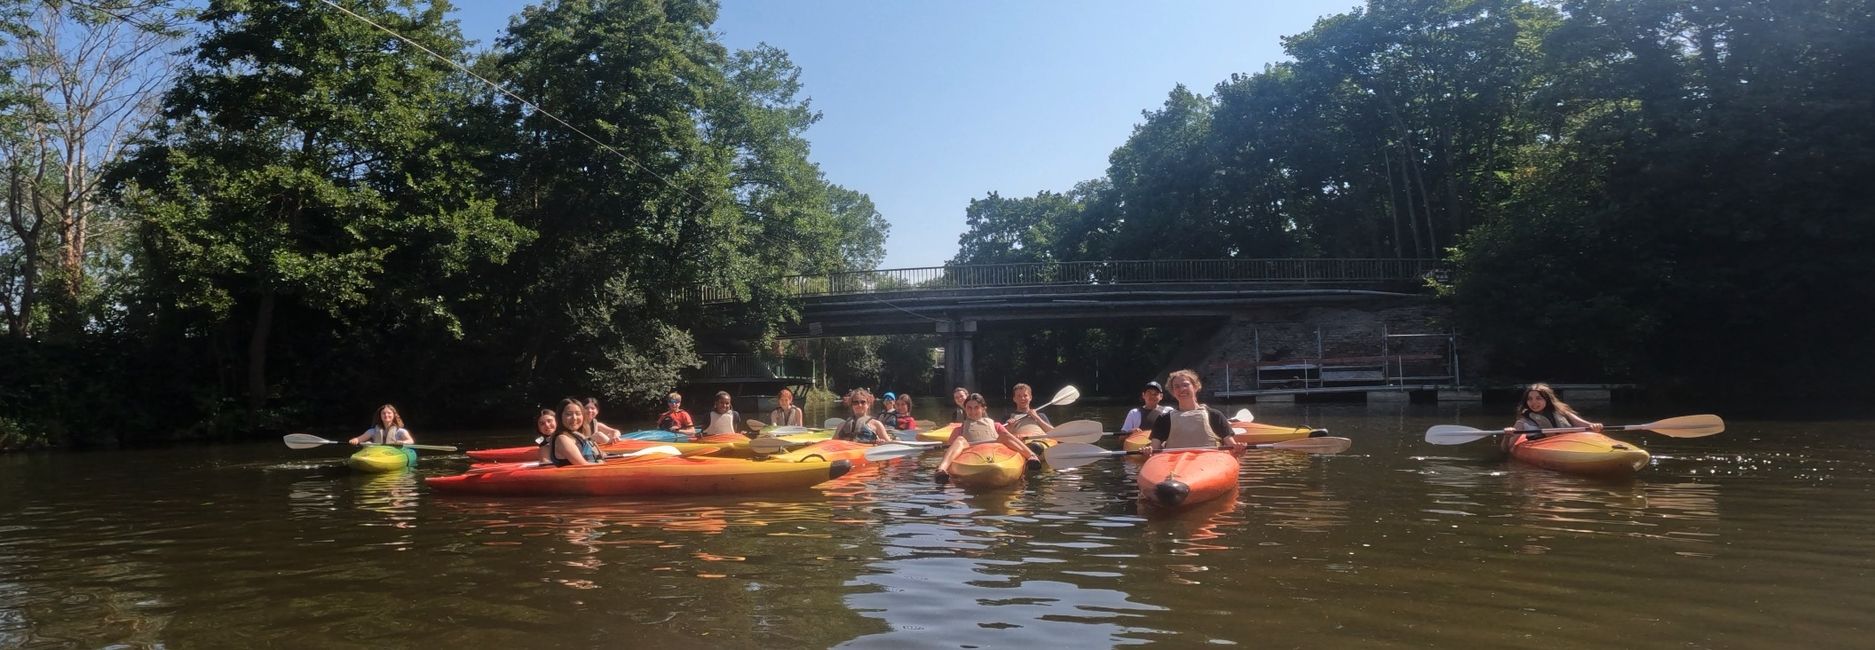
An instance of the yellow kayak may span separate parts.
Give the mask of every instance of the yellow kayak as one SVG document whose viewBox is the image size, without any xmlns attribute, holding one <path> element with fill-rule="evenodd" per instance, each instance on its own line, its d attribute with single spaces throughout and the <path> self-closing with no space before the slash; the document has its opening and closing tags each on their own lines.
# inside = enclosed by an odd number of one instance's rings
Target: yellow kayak
<svg viewBox="0 0 1875 650">
<path fill-rule="evenodd" d="M 347 459 L 347 465 L 356 471 L 378 473 L 395 471 L 413 466 L 416 460 L 416 453 L 413 449 L 384 445 L 372 445 L 359 450 Z"/>
</svg>

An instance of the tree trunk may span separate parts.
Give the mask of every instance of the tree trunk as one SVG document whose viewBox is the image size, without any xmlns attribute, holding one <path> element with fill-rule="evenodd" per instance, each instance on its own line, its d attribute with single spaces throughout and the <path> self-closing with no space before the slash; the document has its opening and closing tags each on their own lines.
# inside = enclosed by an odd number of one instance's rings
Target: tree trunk
<svg viewBox="0 0 1875 650">
<path fill-rule="evenodd" d="M 250 413 L 257 413 L 265 404 L 267 397 L 266 362 L 267 346 L 276 304 L 276 293 L 271 288 L 263 290 L 254 328 L 249 340 L 248 353 L 247 391 L 248 403 Z"/>
<path fill-rule="evenodd" d="M 1392 175 L 1391 154 L 1390 148 L 1385 147 L 1383 142 L 1383 163 L 1386 173 L 1388 194 L 1386 202 L 1393 229 L 1393 240 L 1394 258 L 1404 257 L 1402 244 L 1399 240 L 1402 235 L 1398 207 L 1395 202 L 1395 195 L 1394 180 Z"/>
<path fill-rule="evenodd" d="M 36 306 L 36 296 L 39 274 L 39 228 L 42 221 L 28 216 L 29 203 L 36 195 L 26 189 L 28 184 L 20 167 L 13 165 L 8 168 L 7 209 L 8 227 L 21 242 L 21 288 L 17 303 L 8 305 L 7 315 L 9 335 L 18 339 L 31 338 L 32 311 Z"/>
</svg>

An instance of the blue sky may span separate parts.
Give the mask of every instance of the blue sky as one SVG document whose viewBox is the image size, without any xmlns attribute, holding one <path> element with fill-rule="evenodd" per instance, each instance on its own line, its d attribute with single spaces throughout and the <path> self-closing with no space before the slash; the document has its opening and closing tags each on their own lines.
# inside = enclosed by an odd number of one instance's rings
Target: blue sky
<svg viewBox="0 0 1875 650">
<path fill-rule="evenodd" d="M 1157 108 L 1176 83 L 1207 94 L 1233 72 L 1253 73 L 1283 58 L 1279 37 L 1308 30 L 1317 18 L 1348 11 L 1358 0 L 1180 0 L 1171 2 L 926 0 L 724 0 L 716 29 L 728 47 L 741 50 L 763 42 L 785 49 L 803 72 L 804 91 L 824 119 L 808 132 L 815 159 L 832 182 L 869 194 L 892 225 L 883 268 L 938 265 L 955 254 L 967 202 L 995 190 L 1005 196 L 1027 196 L 1043 190 L 1066 191 L 1078 182 L 1105 175 L 1108 155 L 1129 136 L 1142 110 Z M 457 13 L 466 36 L 488 47 L 505 26 L 517 5 L 491 0 L 462 0 Z"/>
</svg>

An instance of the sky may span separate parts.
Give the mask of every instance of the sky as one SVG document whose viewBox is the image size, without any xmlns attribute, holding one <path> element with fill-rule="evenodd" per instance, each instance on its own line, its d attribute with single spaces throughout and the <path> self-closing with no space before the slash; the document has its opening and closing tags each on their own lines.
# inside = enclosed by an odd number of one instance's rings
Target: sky
<svg viewBox="0 0 1875 650">
<path fill-rule="evenodd" d="M 868 194 L 891 225 L 881 269 L 940 265 L 956 253 L 968 202 L 994 192 L 1010 198 L 1071 189 L 1076 183 L 1104 176 L 1111 151 L 1125 142 L 1145 110 L 1158 108 L 1177 83 L 1206 95 L 1233 73 L 1254 73 L 1285 57 L 1279 37 L 1307 31 L 1318 18 L 1344 12 L 1359 4 L 1358 0 L 1173 0 L 1159 3 L 1106 0 L 724 0 L 715 29 L 731 50 L 767 43 L 785 50 L 802 72 L 803 91 L 823 119 L 807 132 L 815 160 L 831 182 Z M 487 48 L 506 26 L 517 5 L 503 0 L 460 0 L 456 15 L 466 36 Z"/>
</svg>

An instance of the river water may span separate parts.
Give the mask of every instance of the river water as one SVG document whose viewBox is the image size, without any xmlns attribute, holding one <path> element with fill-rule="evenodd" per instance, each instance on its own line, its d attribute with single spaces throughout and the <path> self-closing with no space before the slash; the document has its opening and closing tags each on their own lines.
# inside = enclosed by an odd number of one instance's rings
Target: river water
<svg viewBox="0 0 1875 650">
<path fill-rule="evenodd" d="M 1875 643 L 1875 420 L 1730 419 L 1722 435 L 1696 439 L 1617 433 L 1650 449 L 1656 462 L 1633 479 L 1612 481 L 1569 476 L 1494 458 L 1489 443 L 1430 446 L 1420 436 L 1433 423 L 1504 426 L 1508 407 L 1355 404 L 1258 406 L 1258 421 L 1326 427 L 1356 443 L 1336 457 L 1251 451 L 1238 497 L 1167 515 L 1139 510 L 1131 463 L 1105 460 L 1074 471 L 1031 474 L 1022 488 L 976 495 L 930 482 L 936 454 L 903 460 L 796 493 L 714 498 L 463 498 L 431 493 L 418 479 L 466 468 L 461 454 L 427 454 L 414 472 L 367 476 L 346 471 L 342 448 L 290 451 L 277 443 L 0 456 L 0 647 L 932 647 L 1095 647 L 1150 643 L 1268 647 L 1790 648 L 1867 647 Z M 531 437 L 522 421 L 511 432 L 423 433 L 421 441 L 477 448 L 518 444 Z M 1648 421 L 1683 414 L 1602 407 L 1590 415 L 1611 423 Z M 1079 407 L 1054 418 L 1093 417 L 1116 429 L 1126 407 Z"/>
</svg>

